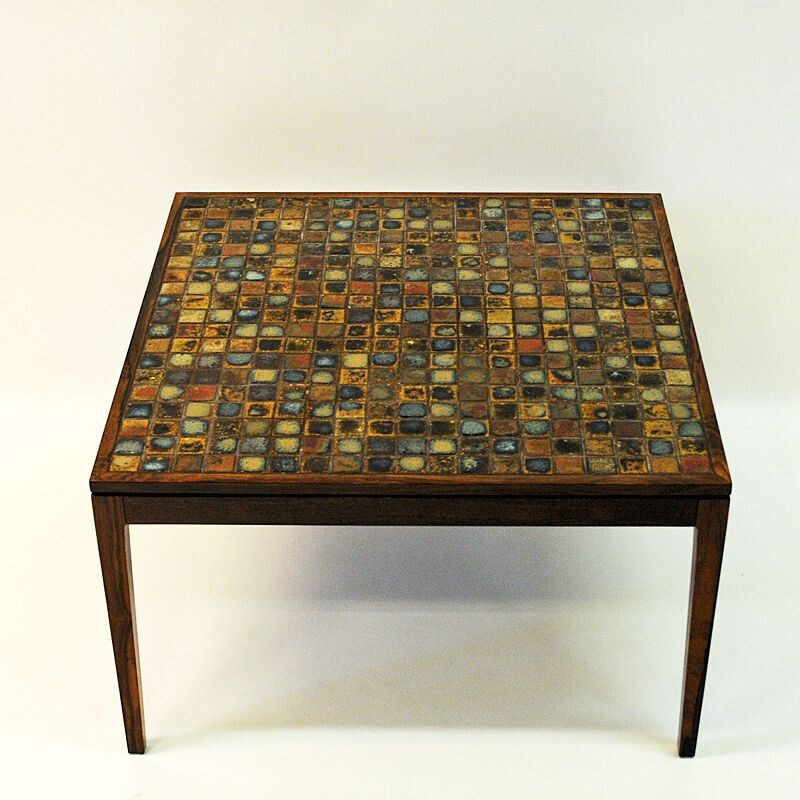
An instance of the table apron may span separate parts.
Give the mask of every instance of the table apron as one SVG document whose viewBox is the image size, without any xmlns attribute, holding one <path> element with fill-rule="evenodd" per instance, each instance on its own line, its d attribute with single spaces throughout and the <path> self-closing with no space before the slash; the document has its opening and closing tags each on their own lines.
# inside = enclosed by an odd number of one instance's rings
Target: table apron
<svg viewBox="0 0 800 800">
<path fill-rule="evenodd" d="M 508 497 L 486 496 L 458 497 L 451 496 L 311 495 L 230 496 L 220 495 L 123 495 L 126 524 L 244 524 L 442 526 L 535 526 L 694 526 L 697 514 L 698 499 L 691 497 L 586 497 Z"/>
</svg>

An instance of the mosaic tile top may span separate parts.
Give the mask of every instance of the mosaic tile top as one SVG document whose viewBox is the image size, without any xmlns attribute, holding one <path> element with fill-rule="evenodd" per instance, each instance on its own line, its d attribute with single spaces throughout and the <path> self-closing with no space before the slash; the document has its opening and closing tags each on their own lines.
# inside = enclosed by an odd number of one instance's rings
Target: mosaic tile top
<svg viewBox="0 0 800 800">
<path fill-rule="evenodd" d="M 107 468 L 112 473 L 312 473 L 559 475 L 695 474 L 712 472 L 696 382 L 686 351 L 686 336 L 662 245 L 662 232 L 650 198 L 535 196 L 353 196 L 185 196 L 168 243 L 161 282 L 127 392 Z"/>
</svg>

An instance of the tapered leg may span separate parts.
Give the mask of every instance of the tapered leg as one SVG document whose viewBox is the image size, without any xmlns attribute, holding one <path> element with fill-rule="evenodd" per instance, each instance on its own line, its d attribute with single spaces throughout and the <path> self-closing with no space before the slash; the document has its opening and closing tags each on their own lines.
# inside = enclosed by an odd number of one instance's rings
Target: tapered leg
<svg viewBox="0 0 800 800">
<path fill-rule="evenodd" d="M 695 755 L 705 682 L 726 531 L 729 503 L 729 498 L 716 498 L 699 500 L 694 537 L 693 571 L 691 584 L 681 722 L 678 747 L 680 757 L 691 757 Z"/>
<path fill-rule="evenodd" d="M 92 503 L 115 661 L 127 743 L 128 753 L 143 753 L 145 749 L 145 738 L 142 709 L 142 699 L 132 578 L 129 533 L 125 518 L 123 503 L 120 496 L 92 495 Z"/>
</svg>

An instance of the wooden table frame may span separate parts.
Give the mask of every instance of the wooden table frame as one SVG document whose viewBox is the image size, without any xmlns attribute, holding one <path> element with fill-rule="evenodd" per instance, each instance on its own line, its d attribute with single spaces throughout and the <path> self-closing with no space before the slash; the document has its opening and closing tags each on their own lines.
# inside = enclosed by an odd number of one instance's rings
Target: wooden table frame
<svg viewBox="0 0 800 800">
<path fill-rule="evenodd" d="M 176 194 L 122 372 L 91 477 L 92 502 L 128 749 L 129 753 L 144 753 L 145 741 L 129 535 L 130 524 L 217 524 L 370 525 L 378 518 L 383 525 L 546 526 L 693 526 L 694 549 L 678 753 L 685 758 L 695 754 L 726 529 L 731 484 L 707 382 L 671 238 L 664 240 L 665 258 L 670 271 L 707 434 L 713 473 L 700 475 L 574 476 L 511 476 L 473 475 L 439 476 L 369 475 L 125 474 L 106 470 L 126 395 L 166 263 L 169 240 L 186 193 Z M 649 198 L 662 225 L 667 224 L 660 195 L 625 195 Z"/>
</svg>

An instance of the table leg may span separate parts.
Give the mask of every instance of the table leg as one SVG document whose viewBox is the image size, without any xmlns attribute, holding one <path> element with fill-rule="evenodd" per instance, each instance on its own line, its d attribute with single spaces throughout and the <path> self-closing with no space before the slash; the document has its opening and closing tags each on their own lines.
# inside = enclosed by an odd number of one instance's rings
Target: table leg
<svg viewBox="0 0 800 800">
<path fill-rule="evenodd" d="M 693 568 L 691 586 L 680 734 L 678 746 L 680 757 L 691 757 L 695 756 L 703 696 L 723 553 L 729 505 L 729 498 L 699 499 L 694 538 Z"/>
<path fill-rule="evenodd" d="M 122 497 L 114 495 L 93 495 L 92 499 L 97 539 L 114 654 L 127 743 L 128 753 L 143 753 L 145 749 L 145 738 L 142 709 L 142 701 L 131 565 L 129 530 L 126 521 Z"/>
</svg>

